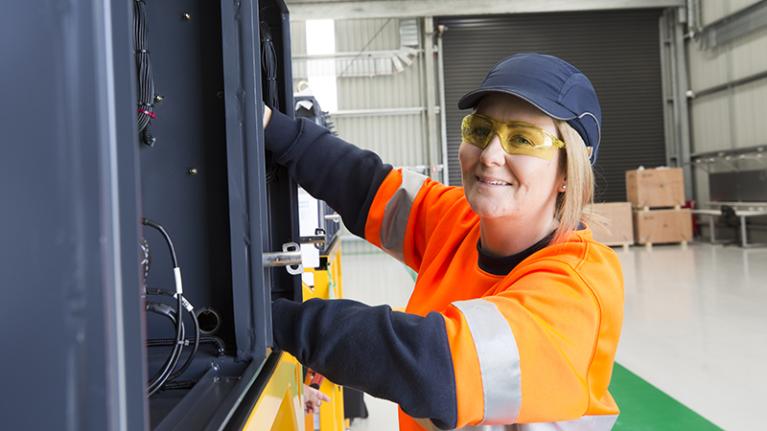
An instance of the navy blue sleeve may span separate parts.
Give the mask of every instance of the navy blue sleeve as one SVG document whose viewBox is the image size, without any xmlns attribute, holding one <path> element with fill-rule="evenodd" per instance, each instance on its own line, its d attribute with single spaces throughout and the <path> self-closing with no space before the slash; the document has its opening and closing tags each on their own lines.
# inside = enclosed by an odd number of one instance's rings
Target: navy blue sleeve
<svg viewBox="0 0 767 431">
<path fill-rule="evenodd" d="M 391 166 L 383 163 L 377 154 L 354 146 L 331 134 L 328 130 L 305 119 L 294 120 L 275 110 L 265 131 L 266 148 L 273 153 L 275 162 L 286 167 L 290 175 L 308 192 L 314 197 L 326 201 L 328 205 L 339 213 L 348 229 L 357 236 L 364 237 L 365 225 L 370 206 L 380 185 L 391 170 Z"/>
<path fill-rule="evenodd" d="M 408 415 L 418 418 L 430 418 L 439 428 L 448 429 L 455 427 L 457 419 L 457 406 L 454 371 L 443 317 L 437 313 L 431 313 L 425 317 L 393 311 L 387 306 L 372 307 L 352 300 L 326 300 L 314 299 L 301 303 L 281 299 L 273 302 L 272 307 L 274 340 L 277 347 L 292 354 L 303 364 L 315 370 L 335 383 L 356 388 L 377 397 L 395 401 Z"/>
</svg>

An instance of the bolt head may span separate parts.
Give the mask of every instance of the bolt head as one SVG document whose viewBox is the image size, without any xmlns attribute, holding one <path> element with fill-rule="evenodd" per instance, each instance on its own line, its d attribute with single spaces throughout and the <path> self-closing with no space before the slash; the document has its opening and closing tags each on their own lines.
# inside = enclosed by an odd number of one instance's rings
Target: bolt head
<svg viewBox="0 0 767 431">
<path fill-rule="evenodd" d="M 191 14 L 187 12 L 186 11 L 183 15 L 184 20 L 189 21 L 191 20 Z"/>
</svg>

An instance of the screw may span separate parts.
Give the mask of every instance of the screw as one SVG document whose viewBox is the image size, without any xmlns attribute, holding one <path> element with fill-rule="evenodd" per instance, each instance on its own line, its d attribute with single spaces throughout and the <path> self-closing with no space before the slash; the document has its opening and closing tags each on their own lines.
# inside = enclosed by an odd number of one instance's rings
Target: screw
<svg viewBox="0 0 767 431">
<path fill-rule="evenodd" d="M 223 90 L 219 90 L 216 94 L 219 99 L 222 99 L 224 96 L 224 92 Z"/>
<path fill-rule="evenodd" d="M 161 103 L 164 99 L 164 96 L 157 94 L 154 98 L 154 102 L 157 104 Z"/>
<path fill-rule="evenodd" d="M 191 14 L 187 12 L 186 11 L 183 15 L 184 20 L 189 21 L 191 20 Z"/>
<path fill-rule="evenodd" d="M 211 362 L 210 366 L 213 371 L 219 371 L 220 367 L 220 365 L 216 362 Z"/>
<path fill-rule="evenodd" d="M 197 168 L 189 168 L 187 171 L 188 175 L 193 176 L 194 176 L 198 174 L 198 172 Z"/>
</svg>

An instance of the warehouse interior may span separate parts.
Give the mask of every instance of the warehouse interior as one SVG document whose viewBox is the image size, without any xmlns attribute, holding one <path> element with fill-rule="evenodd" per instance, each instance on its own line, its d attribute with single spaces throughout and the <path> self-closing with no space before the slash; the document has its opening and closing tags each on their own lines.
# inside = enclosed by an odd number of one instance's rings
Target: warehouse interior
<svg viewBox="0 0 767 431">
<path fill-rule="evenodd" d="M 19 3 L 0 19 L 0 53 L 9 60 L 0 77 L 9 101 L 2 107 L 7 155 L 0 163 L 0 190 L 6 202 L 0 218 L 7 244 L 1 254 L 3 337 L 19 348 L 3 353 L 0 429 L 30 429 L 371 431 L 402 429 L 397 403 L 331 381 L 277 346 L 270 303 L 284 299 L 295 301 L 347 299 L 406 311 L 420 275 L 387 250 L 358 237 L 327 202 L 311 196 L 269 149 L 266 108 L 325 127 L 338 138 L 379 155 L 383 162 L 451 187 L 461 187 L 462 119 L 473 110 L 457 108 L 461 97 L 478 86 L 492 67 L 512 54 L 534 52 L 561 57 L 588 75 L 600 100 L 602 113 L 593 202 L 584 211 L 595 240 L 613 249 L 623 276 L 623 320 L 609 391 L 620 410 L 611 430 L 761 430 L 761 405 L 767 394 L 767 186 L 767 0 L 482 0 L 171 0 L 88 0 L 55 4 Z M 327 399 L 311 411 L 307 386 L 324 393 Z"/>
</svg>

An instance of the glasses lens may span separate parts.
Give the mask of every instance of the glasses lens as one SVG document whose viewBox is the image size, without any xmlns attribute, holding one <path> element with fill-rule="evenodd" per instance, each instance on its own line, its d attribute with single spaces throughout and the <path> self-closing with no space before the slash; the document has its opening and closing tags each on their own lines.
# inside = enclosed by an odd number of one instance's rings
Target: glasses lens
<svg viewBox="0 0 767 431">
<path fill-rule="evenodd" d="M 509 154 L 526 155 L 533 156 L 549 160 L 553 157 L 556 152 L 556 147 L 553 139 L 542 130 L 537 127 L 523 123 L 512 122 L 507 124 L 506 134 L 506 138 L 503 142 L 503 148 Z"/>
<path fill-rule="evenodd" d="M 531 148 L 539 146 L 539 141 L 533 136 L 529 134 L 517 131 L 515 131 L 509 135 L 507 141 L 510 146 L 515 147 L 529 147 Z"/>
<path fill-rule="evenodd" d="M 486 146 L 493 132 L 493 125 L 489 120 L 469 114 L 469 116 L 465 117 L 462 126 L 462 134 L 463 140 L 478 147 L 483 148 Z"/>
</svg>

